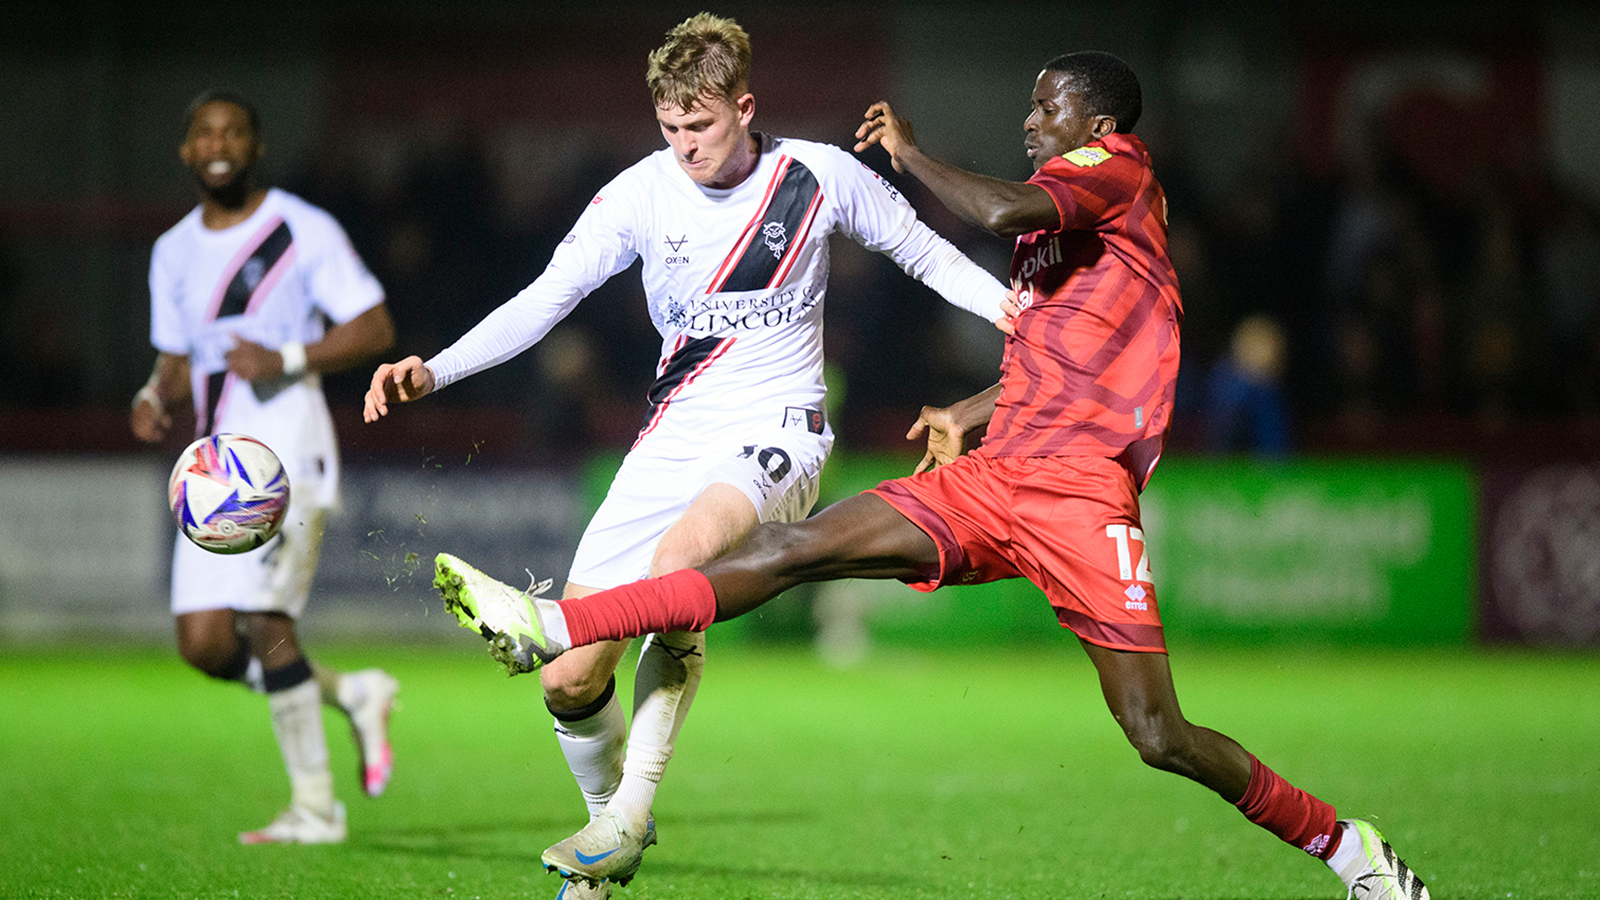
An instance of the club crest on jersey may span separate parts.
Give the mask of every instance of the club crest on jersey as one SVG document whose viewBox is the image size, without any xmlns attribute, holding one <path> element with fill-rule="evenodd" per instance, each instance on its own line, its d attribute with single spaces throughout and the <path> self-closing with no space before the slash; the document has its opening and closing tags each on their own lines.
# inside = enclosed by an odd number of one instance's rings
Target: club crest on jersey
<svg viewBox="0 0 1600 900">
<path fill-rule="evenodd" d="M 814 408 L 789 406 L 785 408 L 783 427 L 802 427 L 814 434 L 823 434 L 824 418 L 822 411 Z"/>
<path fill-rule="evenodd" d="M 1091 167 L 1096 166 L 1111 158 L 1112 154 L 1102 148 L 1090 147 L 1082 147 L 1062 155 L 1063 158 L 1081 167 Z"/>
<path fill-rule="evenodd" d="M 787 245 L 787 237 L 785 224 L 780 221 L 772 221 L 764 224 L 762 228 L 765 244 L 772 252 L 775 258 L 781 258 L 784 250 Z"/>
<path fill-rule="evenodd" d="M 259 257 L 253 256 L 246 261 L 241 270 L 240 275 L 247 289 L 253 292 L 260 283 L 265 273 L 265 262 Z"/>
</svg>

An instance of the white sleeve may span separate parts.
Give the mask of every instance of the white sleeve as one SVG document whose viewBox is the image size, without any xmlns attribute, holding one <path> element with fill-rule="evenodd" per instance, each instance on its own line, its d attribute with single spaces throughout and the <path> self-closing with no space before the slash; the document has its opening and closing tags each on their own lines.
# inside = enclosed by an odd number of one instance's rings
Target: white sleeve
<svg viewBox="0 0 1600 900">
<path fill-rule="evenodd" d="M 179 278 L 175 277 L 169 253 L 164 249 L 167 245 L 159 240 L 153 248 L 149 276 L 149 287 L 151 299 L 151 344 L 160 352 L 176 356 L 185 356 L 191 353 L 192 337 L 181 312 L 181 302 L 178 294 L 181 289 Z"/>
<path fill-rule="evenodd" d="M 618 190 L 615 180 L 593 200 L 555 251 L 545 271 L 531 284 L 488 315 L 461 338 L 425 363 L 434 375 L 435 389 L 513 358 L 539 341 L 587 295 L 614 275 L 629 267 L 638 256 L 632 215 L 626 191 Z"/>
<path fill-rule="evenodd" d="M 994 276 L 976 264 L 918 219 L 914 210 L 899 191 L 866 166 L 851 158 L 851 165 L 839 182 L 845 196 L 841 196 L 842 230 L 866 248 L 889 255 L 905 272 L 927 285 L 951 303 L 993 322 L 1002 317 L 1001 305 L 1007 290 Z"/>
<path fill-rule="evenodd" d="M 305 220 L 314 229 L 308 248 L 313 255 L 308 276 L 310 294 L 315 304 L 337 325 L 347 322 L 385 301 L 384 289 L 353 248 L 345 231 L 335 219 L 324 211 L 314 208 L 314 213 Z"/>
</svg>

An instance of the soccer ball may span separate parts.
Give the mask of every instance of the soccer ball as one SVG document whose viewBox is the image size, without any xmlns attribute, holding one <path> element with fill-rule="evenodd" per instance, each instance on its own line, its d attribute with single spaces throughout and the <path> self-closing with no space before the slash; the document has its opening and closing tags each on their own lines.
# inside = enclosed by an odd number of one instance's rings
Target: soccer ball
<svg viewBox="0 0 1600 900">
<path fill-rule="evenodd" d="M 214 553 L 233 554 L 249 551 L 269 541 L 280 530 L 289 504 L 290 486 L 283 466 L 272 450 L 258 440 L 241 434 L 221 433 L 196 440 L 181 453 L 168 480 L 169 503 L 179 530 L 196 545 Z"/>
</svg>

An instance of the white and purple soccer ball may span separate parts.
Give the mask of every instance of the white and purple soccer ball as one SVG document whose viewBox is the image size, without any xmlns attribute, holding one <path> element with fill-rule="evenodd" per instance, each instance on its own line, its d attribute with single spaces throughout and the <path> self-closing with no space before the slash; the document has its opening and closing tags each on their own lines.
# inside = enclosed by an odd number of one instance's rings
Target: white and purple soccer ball
<svg viewBox="0 0 1600 900">
<path fill-rule="evenodd" d="M 256 439 L 241 434 L 223 433 L 197 439 L 181 453 L 169 476 L 169 503 L 179 530 L 196 545 L 211 552 L 226 554 L 243 553 L 265 544 L 280 531 L 289 504 L 290 486 L 281 462 L 272 450 Z"/>
</svg>

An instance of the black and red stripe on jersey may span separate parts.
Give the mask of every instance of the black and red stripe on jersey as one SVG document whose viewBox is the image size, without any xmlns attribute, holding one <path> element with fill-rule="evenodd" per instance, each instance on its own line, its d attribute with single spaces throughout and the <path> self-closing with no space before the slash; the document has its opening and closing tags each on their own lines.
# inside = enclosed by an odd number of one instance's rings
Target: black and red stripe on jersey
<svg viewBox="0 0 1600 900">
<path fill-rule="evenodd" d="M 761 205 L 713 277 L 706 293 L 761 290 L 780 285 L 793 266 L 823 198 L 819 183 L 814 174 L 802 163 L 785 154 L 769 183 Z"/>
<path fill-rule="evenodd" d="M 648 396 L 651 406 L 634 446 L 655 428 L 676 396 L 727 351 L 737 338 L 707 336 L 699 338 L 680 338 L 674 352 L 662 361 L 658 368 L 658 376 L 649 389 Z"/>
</svg>

